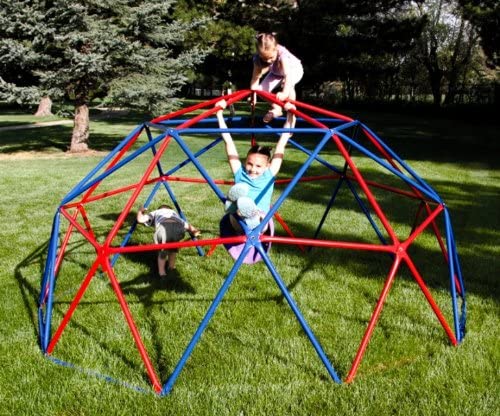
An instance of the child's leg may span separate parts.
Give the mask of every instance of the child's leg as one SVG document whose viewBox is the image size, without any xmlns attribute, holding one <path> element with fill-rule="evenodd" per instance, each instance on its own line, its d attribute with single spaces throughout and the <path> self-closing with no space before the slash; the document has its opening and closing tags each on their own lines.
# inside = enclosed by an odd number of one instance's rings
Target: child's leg
<svg viewBox="0 0 500 416">
<path fill-rule="evenodd" d="M 162 242 L 169 242 L 180 241 L 184 237 L 185 233 L 184 223 L 180 221 L 174 220 L 167 220 L 161 224 L 160 230 L 161 228 L 163 233 L 162 238 Z M 162 270 L 160 271 L 160 275 L 166 275 L 165 267 L 167 262 L 167 256 L 168 258 L 168 270 L 175 269 L 176 256 L 178 249 L 171 249 L 169 250 L 163 250 L 164 254 L 164 258 L 162 260 Z M 159 260 L 159 268 L 160 266 L 160 258 Z"/>
<path fill-rule="evenodd" d="M 276 75 L 272 73 L 268 73 L 265 77 L 260 85 L 260 89 L 267 92 L 272 92 L 275 88 L 279 86 L 283 79 L 283 77 Z"/>
<path fill-rule="evenodd" d="M 277 88 L 281 84 L 283 77 L 276 75 L 270 72 L 264 79 L 260 85 L 262 90 L 269 92 L 271 92 Z M 282 111 L 281 107 L 277 104 L 273 103 L 270 110 L 264 117 L 263 121 L 267 123 L 273 120 L 273 118 L 278 117 L 282 115 Z"/>
<path fill-rule="evenodd" d="M 175 251 L 169 251 L 168 258 L 168 270 L 174 270 L 176 267 L 176 258 L 177 252 Z"/>
<path fill-rule="evenodd" d="M 166 274 L 166 269 L 167 255 L 166 251 L 163 250 L 159 252 L 157 260 L 158 268 L 158 272 L 160 276 L 165 276 Z"/>
</svg>

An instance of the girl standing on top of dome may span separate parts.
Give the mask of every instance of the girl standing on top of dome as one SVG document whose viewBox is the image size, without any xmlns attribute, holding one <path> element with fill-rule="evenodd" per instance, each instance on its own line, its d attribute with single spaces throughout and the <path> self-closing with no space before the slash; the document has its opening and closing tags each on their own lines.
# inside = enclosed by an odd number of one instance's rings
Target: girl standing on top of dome
<svg viewBox="0 0 500 416">
<path fill-rule="evenodd" d="M 256 36 L 256 43 L 257 53 L 253 58 L 253 71 L 250 86 L 252 90 L 260 90 L 271 92 L 280 85 L 281 89 L 276 95 L 278 100 L 283 101 L 288 99 L 295 100 L 296 96 L 295 85 L 302 79 L 303 73 L 303 68 L 300 60 L 296 57 L 286 48 L 279 44 L 274 33 L 261 33 Z M 279 105 L 273 104 L 271 109 L 265 115 L 263 120 L 266 124 L 275 118 L 282 115 L 282 110 Z M 260 82 L 261 77 L 265 74 L 267 74 L 264 79 Z"/>
</svg>

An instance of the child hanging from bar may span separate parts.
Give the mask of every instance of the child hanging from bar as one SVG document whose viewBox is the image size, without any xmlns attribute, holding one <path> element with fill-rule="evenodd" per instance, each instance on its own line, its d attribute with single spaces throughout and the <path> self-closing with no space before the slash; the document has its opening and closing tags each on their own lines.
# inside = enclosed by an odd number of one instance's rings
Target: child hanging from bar
<svg viewBox="0 0 500 416">
<path fill-rule="evenodd" d="M 248 150 L 244 165 L 241 161 L 232 137 L 229 133 L 222 133 L 222 137 L 225 142 L 228 161 L 234 176 L 235 185 L 229 190 L 225 208 L 230 217 L 231 224 L 236 231 L 241 233 L 241 228 L 234 214 L 238 215 L 243 218 L 248 227 L 252 229 L 258 226 L 270 208 L 275 179 L 281 167 L 286 146 L 291 135 L 289 132 L 282 132 L 276 146 L 274 153 L 271 157 L 271 148 L 266 146 L 254 145 Z M 224 99 L 215 104 L 219 109 L 216 114 L 220 129 L 228 129 L 223 116 L 223 110 L 228 106 Z M 289 110 L 283 128 L 293 128 L 295 124 L 295 115 Z M 295 107 L 288 102 L 285 106 L 286 111 Z"/>
</svg>

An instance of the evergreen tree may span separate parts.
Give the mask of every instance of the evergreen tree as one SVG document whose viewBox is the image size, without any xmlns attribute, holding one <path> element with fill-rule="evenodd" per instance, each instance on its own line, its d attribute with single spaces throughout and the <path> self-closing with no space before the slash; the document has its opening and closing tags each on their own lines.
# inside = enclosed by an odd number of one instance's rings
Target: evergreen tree
<svg viewBox="0 0 500 416">
<path fill-rule="evenodd" d="M 186 23 L 172 19 L 174 0 L 52 0 L 40 1 L 12 0 L 12 4 L 21 9 L 30 7 L 38 12 L 33 14 L 33 25 L 43 27 L 43 39 L 31 34 L 23 44 L 30 53 L 38 53 L 43 59 L 39 67 L 30 72 L 38 78 L 36 86 L 41 90 L 50 91 L 53 98 L 67 97 L 75 103 L 75 123 L 69 151 L 84 151 L 88 149 L 89 126 L 89 103 L 95 96 L 106 96 L 107 102 L 145 110 L 154 113 L 169 111 L 175 104 L 174 96 L 186 81 L 188 72 L 204 59 L 204 52 L 196 48 L 183 49 L 183 42 L 186 35 L 196 22 Z M 21 15 L 9 15 L 3 18 L 7 28 L 15 28 L 22 20 Z"/>
<path fill-rule="evenodd" d="M 46 105 L 40 107 L 35 115 L 51 115 L 51 107 L 50 92 L 39 87 L 39 79 L 38 72 L 47 66 L 48 57 L 43 53 L 43 42 L 49 34 L 45 26 L 40 24 L 43 18 L 43 7 L 40 2 L 24 1 L 15 2 L 7 0 L 0 0 L 0 99 L 7 102 L 15 102 L 19 104 L 30 104 L 41 102 Z"/>
</svg>

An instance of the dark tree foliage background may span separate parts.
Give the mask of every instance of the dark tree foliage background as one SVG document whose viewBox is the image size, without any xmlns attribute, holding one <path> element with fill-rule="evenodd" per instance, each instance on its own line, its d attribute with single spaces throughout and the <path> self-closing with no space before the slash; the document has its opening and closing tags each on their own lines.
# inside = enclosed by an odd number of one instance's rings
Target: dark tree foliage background
<svg viewBox="0 0 500 416">
<path fill-rule="evenodd" d="M 500 1 L 494 0 L 203 0 L 0 0 L 0 101 L 37 104 L 44 96 L 56 100 L 72 100 L 75 104 L 75 123 L 81 128 L 73 133 L 84 149 L 88 136 L 88 122 L 85 118 L 85 107 L 97 99 L 114 106 L 125 106 L 155 114 L 175 108 L 178 99 L 197 88 L 216 92 L 232 84 L 237 89 L 248 88 L 252 69 L 252 56 L 255 52 L 255 35 L 260 32 L 276 32 L 280 42 L 303 61 L 305 73 L 299 87 L 299 95 L 330 102 L 363 102 L 430 103 L 437 107 L 467 104 L 499 104 L 499 45 Z"/>
</svg>

